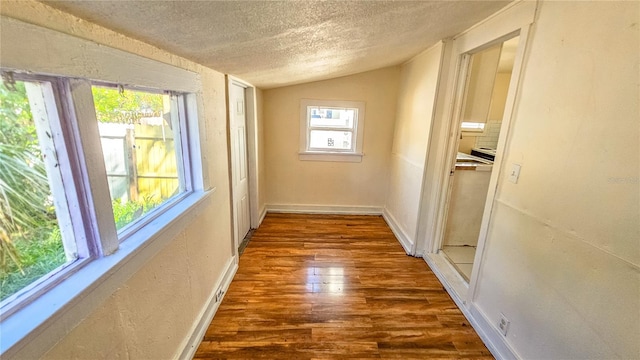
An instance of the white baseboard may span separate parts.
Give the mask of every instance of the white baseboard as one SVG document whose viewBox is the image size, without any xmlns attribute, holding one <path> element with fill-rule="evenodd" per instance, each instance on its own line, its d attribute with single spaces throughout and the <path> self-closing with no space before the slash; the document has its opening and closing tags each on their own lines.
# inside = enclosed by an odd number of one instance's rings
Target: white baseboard
<svg viewBox="0 0 640 360">
<path fill-rule="evenodd" d="M 495 358 L 499 360 L 521 359 L 517 354 L 506 341 L 506 340 L 491 323 L 486 315 L 472 303 L 468 305 L 464 302 L 444 275 L 431 257 L 425 254 L 424 259 L 459 308 Z"/>
<path fill-rule="evenodd" d="M 267 213 L 267 207 L 266 205 L 261 209 L 259 217 L 258 226 L 258 228 L 263 221 Z"/>
<path fill-rule="evenodd" d="M 406 233 L 399 225 L 397 221 L 393 215 L 385 208 L 382 213 L 384 219 L 408 255 L 415 256 L 413 252 L 414 247 L 414 243 Z"/>
<path fill-rule="evenodd" d="M 296 213 L 319 214 L 340 214 L 363 215 L 382 215 L 382 207 L 366 206 L 353 206 L 331 205 L 314 205 L 292 204 L 269 204 L 265 206 L 268 212 L 281 213 Z"/>
<path fill-rule="evenodd" d="M 206 305 L 202 310 L 198 317 L 199 321 L 195 323 L 190 334 L 183 343 L 182 349 L 179 353 L 178 359 L 187 360 L 191 360 L 204 336 L 208 327 L 212 320 L 222 300 L 221 298 L 216 301 L 216 293 L 218 289 L 223 289 L 223 299 L 238 268 L 238 265 L 234 257 L 229 260 L 225 272 L 220 280 L 213 289 L 207 301 Z"/>
</svg>

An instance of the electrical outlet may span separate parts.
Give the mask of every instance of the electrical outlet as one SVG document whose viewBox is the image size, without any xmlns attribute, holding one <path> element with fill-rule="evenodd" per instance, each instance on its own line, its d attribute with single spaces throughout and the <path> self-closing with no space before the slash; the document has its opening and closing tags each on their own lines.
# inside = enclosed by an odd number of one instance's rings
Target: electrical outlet
<svg viewBox="0 0 640 360">
<path fill-rule="evenodd" d="M 220 289 L 216 292 L 215 297 L 215 302 L 219 302 L 221 301 L 224 294 L 224 291 L 221 289 Z"/>
<path fill-rule="evenodd" d="M 510 322 L 506 317 L 505 315 L 501 313 L 500 316 L 500 320 L 498 324 L 498 328 L 500 332 L 501 332 L 503 336 L 506 336 L 510 323 Z"/>
</svg>

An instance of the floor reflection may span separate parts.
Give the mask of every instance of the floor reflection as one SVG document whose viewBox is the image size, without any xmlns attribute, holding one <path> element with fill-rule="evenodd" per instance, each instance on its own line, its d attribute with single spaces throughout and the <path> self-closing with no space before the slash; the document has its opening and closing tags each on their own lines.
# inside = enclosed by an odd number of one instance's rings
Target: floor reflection
<svg viewBox="0 0 640 360">
<path fill-rule="evenodd" d="M 343 295 L 346 282 L 344 267 L 307 267 L 307 277 L 306 286 L 308 290 L 313 293 L 326 293 L 332 295 L 339 296 Z"/>
<path fill-rule="evenodd" d="M 381 216 L 353 216 L 274 214 L 270 213 L 256 232 L 241 259 L 235 277 L 204 336 L 194 359 L 370 359 L 376 358 L 413 359 L 441 358 L 454 359 L 494 359 L 423 259 L 408 257 Z"/>
</svg>

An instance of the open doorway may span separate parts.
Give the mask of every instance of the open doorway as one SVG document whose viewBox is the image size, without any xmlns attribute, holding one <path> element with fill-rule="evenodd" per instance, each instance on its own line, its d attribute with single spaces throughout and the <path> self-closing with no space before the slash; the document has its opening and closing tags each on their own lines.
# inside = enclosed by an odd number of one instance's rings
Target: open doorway
<svg viewBox="0 0 640 360">
<path fill-rule="evenodd" d="M 449 196 L 442 243 L 439 250 L 467 283 L 470 281 L 483 218 L 490 215 L 485 207 L 500 137 L 504 135 L 500 133 L 517 48 L 520 38 L 517 36 L 506 41 L 496 44 L 477 52 L 466 55 L 468 63 L 464 92 L 461 101 L 456 152 L 452 159 L 448 192 Z"/>
</svg>

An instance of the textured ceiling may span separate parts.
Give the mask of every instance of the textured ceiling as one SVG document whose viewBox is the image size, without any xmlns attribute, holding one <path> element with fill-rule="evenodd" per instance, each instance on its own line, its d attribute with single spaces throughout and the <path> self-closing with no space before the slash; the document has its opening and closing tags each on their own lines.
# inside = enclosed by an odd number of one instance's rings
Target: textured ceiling
<svg viewBox="0 0 640 360">
<path fill-rule="evenodd" d="M 87 20 L 156 46 L 222 72 L 232 74 L 263 88 L 269 88 L 347 75 L 398 64 L 404 62 L 440 40 L 457 34 L 506 5 L 505 1 L 251 1 L 159 1 L 114 0 L 110 1 L 42 1 L 49 5 Z"/>
</svg>

